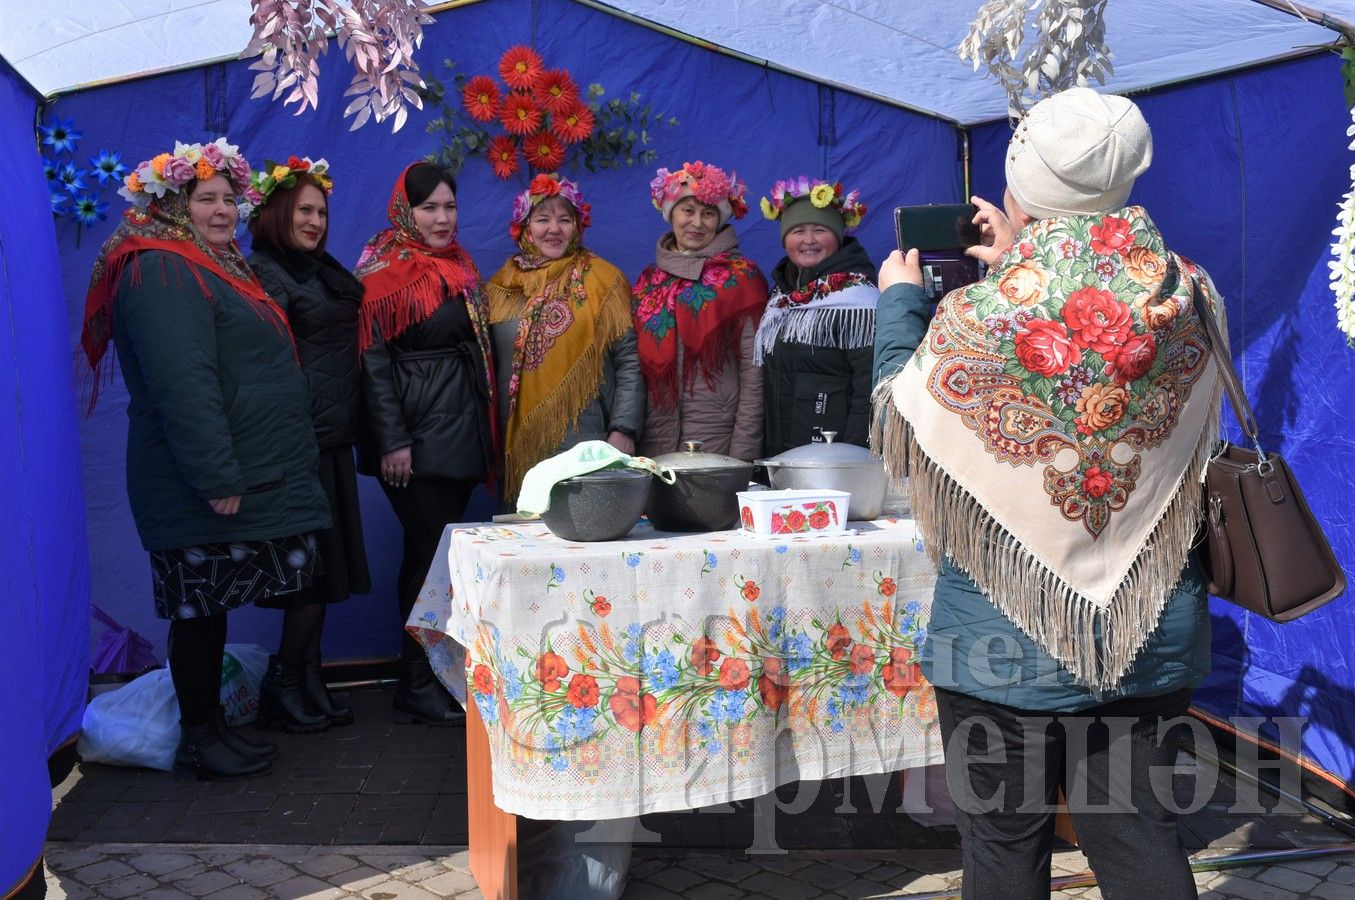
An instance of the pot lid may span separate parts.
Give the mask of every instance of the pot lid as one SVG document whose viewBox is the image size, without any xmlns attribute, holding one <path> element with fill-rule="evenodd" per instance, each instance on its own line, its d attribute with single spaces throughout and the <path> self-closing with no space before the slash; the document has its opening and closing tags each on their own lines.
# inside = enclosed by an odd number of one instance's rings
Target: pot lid
<svg viewBox="0 0 1355 900">
<path fill-rule="evenodd" d="M 622 467 L 611 467 L 573 476 L 558 483 L 576 483 L 581 482 L 598 483 L 621 482 L 631 480 L 645 479 L 651 477 L 651 473 L 638 469 Z"/>
<path fill-rule="evenodd" d="M 654 461 L 659 465 L 679 472 L 708 471 L 751 467 L 751 463 L 726 455 L 703 451 L 701 441 L 685 441 L 681 450 L 659 456 Z"/>
<path fill-rule="evenodd" d="M 757 461 L 757 465 L 816 468 L 834 467 L 880 466 L 883 460 L 867 448 L 858 445 L 836 442 L 837 431 L 822 431 L 824 442 L 812 442 L 783 452 L 771 458 Z"/>
</svg>

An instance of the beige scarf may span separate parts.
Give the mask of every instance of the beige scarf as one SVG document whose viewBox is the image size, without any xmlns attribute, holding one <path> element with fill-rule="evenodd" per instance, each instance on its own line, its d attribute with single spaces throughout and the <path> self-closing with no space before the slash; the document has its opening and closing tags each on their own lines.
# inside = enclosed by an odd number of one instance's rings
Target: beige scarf
<svg viewBox="0 0 1355 900">
<path fill-rule="evenodd" d="M 1204 271 L 1169 251 L 1143 209 L 1133 206 L 1108 215 L 1046 219 L 1029 225 L 984 280 L 948 294 L 911 362 L 877 388 L 873 446 L 882 451 L 893 476 L 909 475 L 912 504 L 934 559 L 946 555 L 975 581 L 1004 614 L 1083 684 L 1105 690 L 1116 688 L 1154 628 L 1185 564 L 1200 519 L 1202 471 L 1217 440 L 1220 385 L 1206 338 L 1191 305 L 1191 279 L 1200 278 L 1220 318 L 1223 306 Z"/>
</svg>

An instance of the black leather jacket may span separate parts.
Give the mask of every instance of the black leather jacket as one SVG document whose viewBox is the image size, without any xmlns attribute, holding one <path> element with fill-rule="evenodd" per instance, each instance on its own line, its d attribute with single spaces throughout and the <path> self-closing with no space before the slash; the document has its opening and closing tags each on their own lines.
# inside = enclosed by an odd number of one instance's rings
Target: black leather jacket
<svg viewBox="0 0 1355 900">
<path fill-rule="evenodd" d="M 489 421 L 489 391 L 484 360 L 463 294 L 446 298 L 430 317 L 407 328 L 390 342 L 379 336 L 362 355 L 363 433 L 359 445 L 359 469 L 366 474 L 377 475 L 381 454 L 411 446 L 413 476 L 479 480 L 491 470 L 492 440 Z"/>
<path fill-rule="evenodd" d="M 361 283 L 327 253 L 318 255 L 281 249 L 257 240 L 248 261 L 269 294 L 287 315 L 295 340 L 297 356 L 310 392 L 311 410 L 318 445 L 325 450 L 354 444 L 357 438 L 360 403 L 360 383 L 357 326 L 362 293 Z"/>
</svg>

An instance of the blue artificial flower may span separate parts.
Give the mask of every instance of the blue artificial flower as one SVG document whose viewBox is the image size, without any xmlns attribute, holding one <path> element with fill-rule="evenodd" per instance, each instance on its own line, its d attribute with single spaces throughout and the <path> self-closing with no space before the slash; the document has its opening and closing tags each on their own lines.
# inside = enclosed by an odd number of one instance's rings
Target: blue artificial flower
<svg viewBox="0 0 1355 900">
<path fill-rule="evenodd" d="M 63 192 L 52 191 L 50 195 L 51 209 L 53 215 L 60 215 L 65 211 L 64 206 L 68 196 Z"/>
<path fill-rule="evenodd" d="M 68 193 L 74 195 L 85 189 L 85 185 L 82 179 L 86 173 L 83 169 L 77 169 L 74 164 L 68 162 L 59 169 L 58 180 Z"/>
<path fill-rule="evenodd" d="M 557 720 L 557 729 L 563 742 L 572 744 L 584 741 L 593 735 L 597 710 L 589 707 L 581 707 L 566 706 L 561 712 Z"/>
<path fill-rule="evenodd" d="M 130 170 L 120 162 L 120 154 L 104 148 L 98 156 L 90 158 L 91 171 L 101 184 L 106 184 L 110 181 L 120 182 L 125 174 Z"/>
<path fill-rule="evenodd" d="M 53 152 L 75 152 L 77 141 L 83 136 L 81 132 L 75 129 L 74 124 L 71 120 L 51 119 L 46 125 L 39 127 L 43 135 L 42 143 L 53 148 Z"/>
<path fill-rule="evenodd" d="M 710 713 L 713 720 L 719 725 L 739 721 L 743 716 L 748 697 L 748 690 L 729 691 L 721 689 L 714 693 L 710 706 Z"/>
<path fill-rule="evenodd" d="M 60 164 L 55 160 L 43 157 L 42 162 L 45 177 L 49 184 L 57 180 L 60 168 Z"/>
<path fill-rule="evenodd" d="M 650 690 L 655 691 L 661 691 L 674 686 L 678 680 L 678 674 L 676 661 L 671 652 L 666 649 L 656 654 L 646 652 L 641 666 Z"/>
</svg>

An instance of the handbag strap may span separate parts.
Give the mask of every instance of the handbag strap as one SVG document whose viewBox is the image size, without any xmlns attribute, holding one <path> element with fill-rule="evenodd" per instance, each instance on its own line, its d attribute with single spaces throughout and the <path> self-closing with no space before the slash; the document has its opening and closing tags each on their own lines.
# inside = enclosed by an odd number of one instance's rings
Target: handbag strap
<svg viewBox="0 0 1355 900">
<path fill-rule="evenodd" d="M 1221 335 L 1215 316 L 1206 299 L 1198 277 L 1192 277 L 1192 292 L 1194 309 L 1203 326 L 1210 348 L 1215 355 L 1215 361 L 1236 418 L 1241 430 L 1254 446 L 1258 454 L 1258 462 L 1264 463 L 1267 458 L 1259 443 L 1259 431 L 1254 412 L 1238 375 L 1226 342 Z"/>
</svg>

